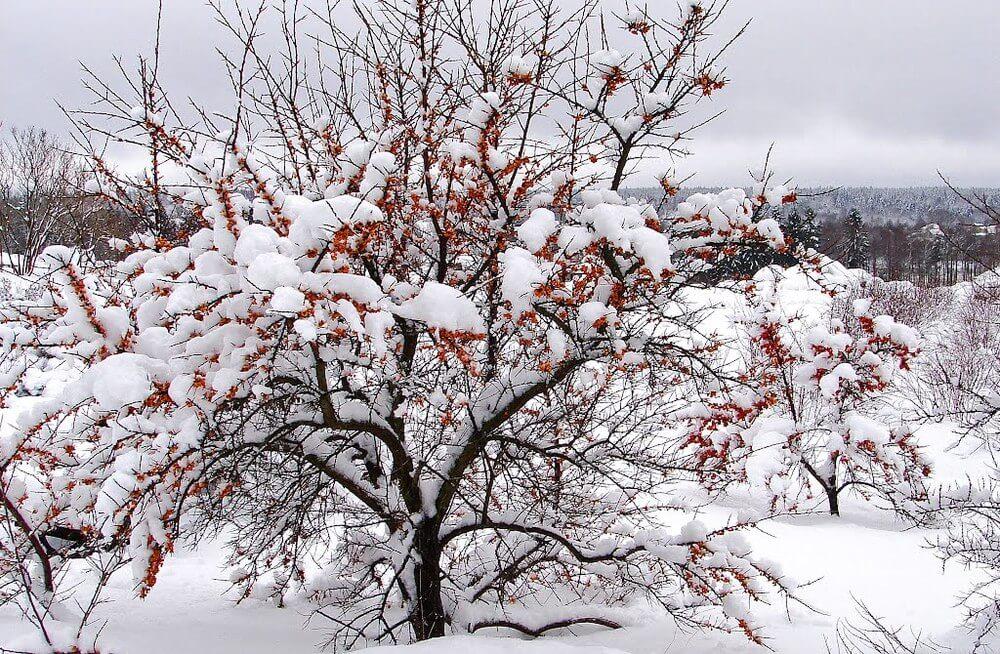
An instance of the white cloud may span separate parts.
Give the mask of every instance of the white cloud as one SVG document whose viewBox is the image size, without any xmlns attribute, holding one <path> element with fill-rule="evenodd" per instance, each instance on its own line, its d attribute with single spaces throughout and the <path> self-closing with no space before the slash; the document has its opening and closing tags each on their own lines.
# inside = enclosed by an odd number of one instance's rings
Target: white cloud
<svg viewBox="0 0 1000 654">
<path fill-rule="evenodd" d="M 695 138 L 692 156 L 675 163 L 680 176 L 695 174 L 690 184 L 717 185 L 749 182 L 749 169 L 761 167 L 770 146 L 774 144 L 770 159 L 771 168 L 782 182 L 790 177 L 800 186 L 876 185 L 893 186 L 939 186 L 938 170 L 960 186 L 996 186 L 1000 181 L 1000 138 L 978 141 L 928 136 L 917 136 L 874 133 L 842 120 L 819 122 L 801 131 L 769 139 L 766 133 L 752 133 L 744 137 L 730 135 L 718 136 L 705 133 Z M 637 175 L 628 182 L 633 185 L 652 185 L 655 180 Z"/>
<path fill-rule="evenodd" d="M 712 99 L 711 110 L 727 109 L 727 114 L 695 135 L 694 157 L 677 165 L 682 171 L 696 171 L 704 183 L 741 182 L 747 167 L 758 165 L 772 141 L 780 171 L 805 184 L 934 184 L 936 168 L 947 172 L 962 184 L 1000 185 L 1000 123 L 994 119 L 1000 100 L 1000 57 L 996 56 L 995 26 L 1000 24 L 1000 2 L 979 0 L 732 0 L 727 16 L 716 30 L 722 38 L 752 16 L 752 27 L 725 58 L 731 85 Z M 112 52 L 130 62 L 150 52 L 156 13 L 156 0 L 46 0 L 0 1 L 0 77 L 3 81 L 3 121 L 6 126 L 37 124 L 61 133 L 68 127 L 53 99 L 72 107 L 85 105 L 88 97 L 80 84 L 79 60 L 112 78 L 115 73 Z M 213 48 L 225 35 L 202 0 L 172 0 L 164 3 L 161 78 L 178 98 L 192 96 L 210 107 L 226 107 L 231 95 Z"/>
</svg>

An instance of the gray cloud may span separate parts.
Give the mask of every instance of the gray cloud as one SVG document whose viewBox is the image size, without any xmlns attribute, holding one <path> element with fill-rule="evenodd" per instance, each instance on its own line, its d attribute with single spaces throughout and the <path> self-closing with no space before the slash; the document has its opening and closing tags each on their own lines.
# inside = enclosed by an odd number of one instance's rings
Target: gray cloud
<svg viewBox="0 0 1000 654">
<path fill-rule="evenodd" d="M 719 33 L 736 29 L 745 19 L 754 18 L 750 30 L 732 49 L 726 61 L 732 84 L 712 102 L 727 113 L 695 135 L 694 156 L 677 164 L 681 172 L 696 172 L 700 183 L 744 182 L 746 167 L 758 165 L 772 142 L 778 172 L 805 184 L 934 184 L 939 168 L 964 185 L 1000 185 L 1000 83 L 1000 48 L 996 47 L 995 30 L 1000 23 L 1000 3 L 982 0 L 733 0 Z M 0 11 L 0 120 L 9 125 L 38 124 L 60 132 L 67 126 L 53 100 L 77 107 L 86 101 L 78 60 L 110 75 L 114 71 L 113 52 L 130 60 L 150 50 L 156 9 L 155 0 L 1 0 Z M 230 97 L 213 49 L 222 34 L 202 0 L 165 0 L 162 77 L 169 89 L 198 98 L 210 107 L 225 107 Z"/>
</svg>

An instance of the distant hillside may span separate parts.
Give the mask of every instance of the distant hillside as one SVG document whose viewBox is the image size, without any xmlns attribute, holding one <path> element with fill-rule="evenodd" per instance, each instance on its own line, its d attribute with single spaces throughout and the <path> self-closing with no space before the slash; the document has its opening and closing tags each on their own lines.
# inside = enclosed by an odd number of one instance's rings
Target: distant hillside
<svg viewBox="0 0 1000 654">
<path fill-rule="evenodd" d="M 978 222 L 980 217 L 946 186 L 906 188 L 844 187 L 831 190 L 824 188 L 798 188 L 800 207 L 813 209 L 821 221 L 843 218 L 851 209 L 859 209 L 868 224 L 903 223 L 918 225 L 933 223 L 944 224 Z M 664 195 L 659 188 L 637 188 L 625 190 L 625 194 L 632 197 L 645 197 L 658 200 Z M 690 194 L 698 192 L 718 191 L 721 187 L 683 187 L 677 197 L 669 199 L 668 206 L 674 206 Z M 962 189 L 963 193 L 985 194 L 994 200 L 994 205 L 1000 205 L 1000 188 L 972 188 Z"/>
</svg>

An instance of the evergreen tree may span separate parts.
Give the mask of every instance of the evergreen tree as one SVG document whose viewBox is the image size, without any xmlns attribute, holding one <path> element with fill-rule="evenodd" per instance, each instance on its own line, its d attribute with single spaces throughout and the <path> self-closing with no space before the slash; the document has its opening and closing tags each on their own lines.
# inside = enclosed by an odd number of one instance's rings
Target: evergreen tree
<svg viewBox="0 0 1000 654">
<path fill-rule="evenodd" d="M 816 214 L 811 208 L 807 208 L 804 213 L 799 213 L 798 209 L 793 206 L 784 217 L 776 211 L 775 217 L 781 225 L 784 233 L 796 244 L 801 245 L 808 249 L 816 249 L 819 244 L 819 229 L 816 223 Z"/>
<path fill-rule="evenodd" d="M 821 231 L 817 221 L 816 213 L 811 207 L 807 207 L 804 212 L 801 218 L 801 222 L 798 226 L 797 241 L 807 249 L 818 249 L 820 244 L 820 237 Z"/>
<path fill-rule="evenodd" d="M 919 244 L 920 271 L 926 283 L 935 284 L 944 283 L 944 265 L 947 258 L 947 244 L 945 236 L 939 225 L 932 223 L 921 228 L 915 233 L 914 238 Z"/>
<path fill-rule="evenodd" d="M 803 220 L 797 209 L 793 207 L 786 214 L 777 209 L 773 210 L 773 218 L 778 221 L 781 225 L 786 237 L 798 243 L 800 239 L 799 232 L 801 228 Z"/>
<path fill-rule="evenodd" d="M 870 245 L 869 236 L 864 224 L 864 220 L 860 212 L 856 209 L 852 209 L 848 215 L 844 224 L 844 236 L 841 251 L 841 262 L 849 268 L 868 268 L 870 256 Z"/>
<path fill-rule="evenodd" d="M 772 265 L 779 265 L 786 268 L 799 264 L 798 249 L 793 247 L 783 252 L 778 252 L 764 244 L 745 248 L 726 263 L 729 274 L 742 277 L 751 277 L 762 268 Z M 779 223 L 788 242 L 793 245 L 801 245 L 808 249 L 817 249 L 820 242 L 820 230 L 816 220 L 816 213 L 809 207 L 802 214 L 793 206 L 787 212 L 778 207 L 773 208 L 770 217 Z"/>
<path fill-rule="evenodd" d="M 771 265 L 777 264 L 787 267 L 795 265 L 796 261 L 793 257 L 778 253 L 766 243 L 751 243 L 721 263 L 719 267 L 726 275 L 741 278 L 750 278 L 760 270 Z M 785 218 L 779 208 L 774 207 L 769 216 L 781 225 L 786 238 L 795 238 L 787 230 Z M 760 218 L 765 218 L 769 215 L 764 213 Z"/>
</svg>

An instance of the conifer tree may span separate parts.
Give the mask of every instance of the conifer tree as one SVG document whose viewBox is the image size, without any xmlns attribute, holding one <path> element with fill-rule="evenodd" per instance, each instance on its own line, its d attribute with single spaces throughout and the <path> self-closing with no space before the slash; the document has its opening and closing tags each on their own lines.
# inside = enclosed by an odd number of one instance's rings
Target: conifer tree
<svg viewBox="0 0 1000 654">
<path fill-rule="evenodd" d="M 865 268 L 869 265 L 870 253 L 870 245 L 869 236 L 864 224 L 864 220 L 860 212 L 856 209 L 852 209 L 844 222 L 844 235 L 841 248 L 841 262 L 849 268 Z"/>
<path fill-rule="evenodd" d="M 804 249 L 818 249 L 820 241 L 820 230 L 815 212 L 810 206 L 801 214 L 799 223 L 795 225 L 796 231 L 793 237 Z M 797 210 L 793 209 L 792 213 L 798 216 Z"/>
</svg>

